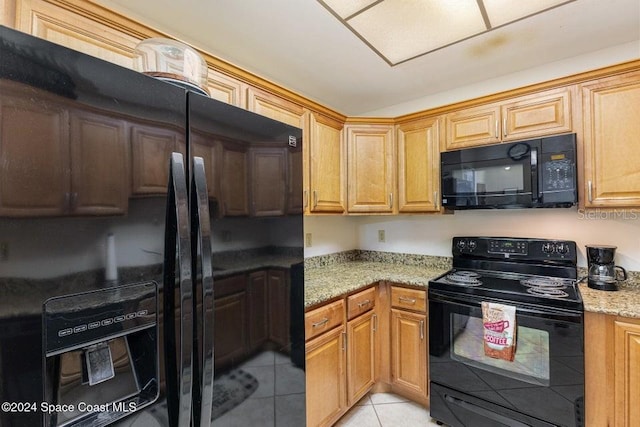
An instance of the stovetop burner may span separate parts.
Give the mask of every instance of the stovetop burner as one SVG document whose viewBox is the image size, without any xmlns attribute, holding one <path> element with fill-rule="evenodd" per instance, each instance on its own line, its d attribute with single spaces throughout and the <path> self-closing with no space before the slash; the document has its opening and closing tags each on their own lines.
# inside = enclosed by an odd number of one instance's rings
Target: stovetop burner
<svg viewBox="0 0 640 427">
<path fill-rule="evenodd" d="M 543 297 L 558 298 L 564 298 L 570 295 L 562 289 L 555 288 L 533 287 L 528 287 L 527 292 L 534 295 Z"/>
<path fill-rule="evenodd" d="M 468 286 L 478 286 L 482 284 L 480 279 L 481 275 L 479 273 L 471 271 L 454 271 L 446 276 L 445 279 L 450 282 L 457 285 Z"/>
</svg>

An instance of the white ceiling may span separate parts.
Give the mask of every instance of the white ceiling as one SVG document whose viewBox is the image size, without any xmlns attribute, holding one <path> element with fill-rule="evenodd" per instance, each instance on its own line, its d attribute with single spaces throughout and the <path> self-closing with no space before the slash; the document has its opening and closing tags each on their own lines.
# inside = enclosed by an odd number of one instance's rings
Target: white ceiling
<svg viewBox="0 0 640 427">
<path fill-rule="evenodd" d="M 632 44 L 632 57 L 640 58 L 640 0 L 578 0 L 467 39 L 395 66 L 390 65 L 316 0 L 93 0 L 98 3 L 128 16 L 347 115 L 357 116 L 432 95 L 616 46 Z M 398 0 L 397 3 L 426 1 L 430 0 Z"/>
</svg>

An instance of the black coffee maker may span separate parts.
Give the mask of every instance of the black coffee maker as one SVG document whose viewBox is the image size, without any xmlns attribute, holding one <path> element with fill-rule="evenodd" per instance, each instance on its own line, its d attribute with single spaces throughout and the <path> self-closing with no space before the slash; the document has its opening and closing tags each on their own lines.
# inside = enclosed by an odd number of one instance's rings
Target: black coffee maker
<svg viewBox="0 0 640 427">
<path fill-rule="evenodd" d="M 616 266 L 614 261 L 616 246 L 602 245 L 586 245 L 588 265 L 588 287 L 599 290 L 612 291 L 618 290 L 618 282 L 622 281 L 627 279 L 627 274 L 625 269 L 619 266 Z"/>
</svg>

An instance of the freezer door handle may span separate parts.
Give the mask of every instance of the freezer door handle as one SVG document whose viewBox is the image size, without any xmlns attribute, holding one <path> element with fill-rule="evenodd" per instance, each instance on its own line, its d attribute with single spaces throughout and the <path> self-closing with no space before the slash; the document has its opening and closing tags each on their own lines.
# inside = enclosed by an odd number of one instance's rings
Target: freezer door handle
<svg viewBox="0 0 640 427">
<path fill-rule="evenodd" d="M 213 394 L 214 366 L 214 347 L 213 336 L 214 318 L 213 305 L 214 291 L 209 203 L 205 171 L 204 160 L 200 157 L 193 157 L 191 188 L 191 236 L 195 287 L 194 310 L 196 322 L 194 341 L 194 377 L 197 381 L 194 386 L 193 421 L 193 426 L 209 427 L 211 423 L 211 417 Z"/>
<path fill-rule="evenodd" d="M 181 153 L 172 153 L 169 165 L 169 176 L 165 231 L 165 260 L 163 280 L 164 345 L 167 403 L 170 427 L 189 426 L 191 421 L 193 354 L 193 294 L 190 227 L 189 222 L 189 206 L 184 161 Z"/>
</svg>

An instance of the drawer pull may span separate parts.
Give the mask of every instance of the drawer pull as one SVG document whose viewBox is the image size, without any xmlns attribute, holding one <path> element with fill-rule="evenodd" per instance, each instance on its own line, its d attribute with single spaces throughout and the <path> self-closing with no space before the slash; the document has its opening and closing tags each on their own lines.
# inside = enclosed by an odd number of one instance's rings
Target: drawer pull
<svg viewBox="0 0 640 427">
<path fill-rule="evenodd" d="M 412 305 L 416 303 L 416 299 L 415 298 L 411 298 L 403 296 L 400 296 L 399 299 L 399 301 L 405 303 L 412 304 Z"/>
<path fill-rule="evenodd" d="M 424 329 L 425 324 L 424 320 L 421 320 L 420 323 L 420 339 L 423 340 L 424 340 L 425 328 Z"/>
<path fill-rule="evenodd" d="M 358 302 L 358 307 L 361 308 L 365 307 L 366 306 L 371 304 L 371 302 L 370 300 L 366 300 L 364 301 L 363 301 L 359 303 Z"/>
<path fill-rule="evenodd" d="M 315 328 L 323 326 L 329 322 L 329 318 L 323 318 L 323 319 L 317 322 L 312 324 L 312 327 Z"/>
</svg>

